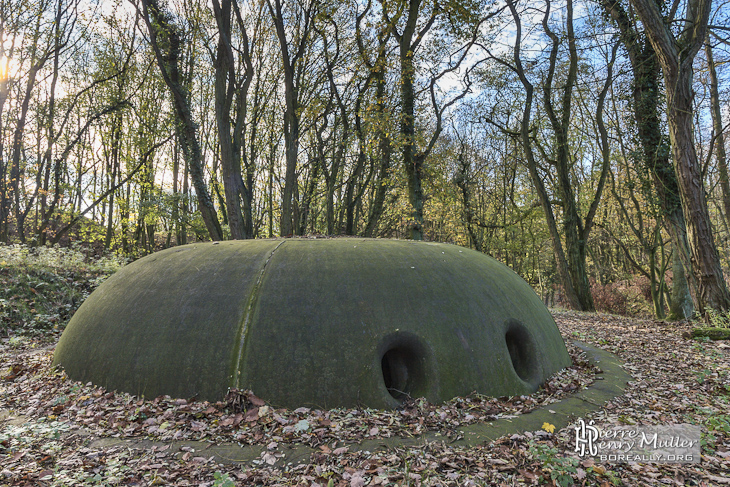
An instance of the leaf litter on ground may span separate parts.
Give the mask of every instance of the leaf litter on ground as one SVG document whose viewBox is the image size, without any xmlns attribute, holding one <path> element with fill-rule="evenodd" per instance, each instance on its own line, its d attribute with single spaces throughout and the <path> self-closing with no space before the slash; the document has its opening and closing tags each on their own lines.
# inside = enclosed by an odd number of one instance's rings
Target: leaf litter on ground
<svg viewBox="0 0 730 487">
<path fill-rule="evenodd" d="M 493 398 L 474 394 L 435 406 L 422 399 L 408 399 L 400 409 L 388 411 L 362 408 L 322 410 L 303 408 L 291 410 L 272 407 L 249 391 L 231 390 L 225 399 L 214 403 L 163 396 L 149 400 L 69 380 L 63 372 L 51 369 L 52 349 L 33 349 L 33 342 L 13 347 L 6 341 L 0 348 L 1 409 L 26 418 L 24 426 L 4 426 L 0 435 L 0 481 L 16 485 L 73 485 L 82 481 L 124 485 L 223 485 L 227 479 L 236 484 L 349 486 L 366 485 L 526 485 L 730 485 L 730 377 L 728 348 L 724 344 L 689 340 L 681 336 L 691 325 L 587 313 L 555 312 L 555 316 L 575 365 L 554 375 L 537 393 L 527 396 Z M 569 342 L 572 338 L 584 341 L 619 355 L 633 379 L 625 394 L 584 418 L 607 424 L 649 424 L 694 423 L 703 426 L 703 463 L 686 465 L 622 464 L 598 465 L 573 453 L 574 428 L 509 435 L 477 448 L 450 447 L 449 443 L 458 426 L 522 414 L 557 401 L 590 385 L 599 371 L 588 363 L 583 353 Z M 85 447 L 87 436 L 127 438 L 146 437 L 161 441 L 196 440 L 266 446 L 261 463 L 253 468 L 217 464 L 194 452 L 150 451 L 119 448 L 91 451 Z M 445 440 L 417 448 L 399 448 L 377 452 L 350 451 L 345 445 L 372 438 L 415 437 L 429 431 L 439 432 Z M 310 462 L 296 466 L 272 467 L 279 447 L 290 443 L 305 444 L 317 449 Z"/>
</svg>

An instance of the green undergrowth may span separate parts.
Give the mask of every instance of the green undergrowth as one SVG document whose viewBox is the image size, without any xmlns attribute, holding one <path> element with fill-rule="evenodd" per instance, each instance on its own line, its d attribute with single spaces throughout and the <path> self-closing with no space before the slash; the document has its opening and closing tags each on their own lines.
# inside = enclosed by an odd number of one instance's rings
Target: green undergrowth
<svg viewBox="0 0 730 487">
<path fill-rule="evenodd" d="M 86 255 L 82 248 L 39 247 L 33 248 L 21 245 L 0 245 L 0 337 L 10 337 L 11 345 L 20 343 L 22 337 L 31 336 L 51 339 L 61 332 L 70 318 L 83 301 L 97 286 L 125 263 L 125 259 L 115 256 L 94 257 Z"/>
<path fill-rule="evenodd" d="M 730 329 L 730 316 L 726 313 L 721 313 L 714 309 L 710 308 L 707 311 L 707 320 L 710 327 L 717 328 L 726 329 Z"/>
</svg>

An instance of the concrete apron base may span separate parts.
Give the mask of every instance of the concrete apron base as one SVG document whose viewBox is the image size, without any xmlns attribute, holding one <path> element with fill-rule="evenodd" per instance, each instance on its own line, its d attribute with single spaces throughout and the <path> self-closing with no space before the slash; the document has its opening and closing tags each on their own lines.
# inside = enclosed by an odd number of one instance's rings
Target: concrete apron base
<svg viewBox="0 0 730 487">
<path fill-rule="evenodd" d="M 373 452 L 396 448 L 418 447 L 428 443 L 443 442 L 456 447 L 471 447 L 492 441 L 505 435 L 540 430 L 545 422 L 552 424 L 557 430 L 565 427 L 575 419 L 602 408 L 606 402 L 621 395 L 632 378 L 623 368 L 619 358 L 608 352 L 577 341 L 572 342 L 586 353 L 588 360 L 603 371 L 589 387 L 567 398 L 516 417 L 499 419 L 488 423 L 469 424 L 455 430 L 457 440 L 451 440 L 436 432 L 429 432 L 414 438 L 400 438 L 370 439 L 357 443 L 338 445 L 348 447 L 348 451 L 366 451 Z M 95 438 L 89 435 L 88 449 L 105 449 L 121 445 L 133 449 L 152 449 L 170 451 L 177 455 L 183 455 L 182 447 L 194 451 L 193 456 L 206 458 L 221 464 L 240 464 L 253 467 L 267 465 L 263 458 L 268 449 L 263 445 L 242 446 L 236 443 L 213 444 L 205 441 L 180 441 L 164 442 L 145 439 Z M 311 454 L 320 451 L 307 445 L 295 444 L 281 444 L 266 457 L 272 466 L 296 465 L 310 462 Z M 25 422 L 24 418 L 13 418 L 9 423 Z M 72 434 L 88 434 L 77 429 Z"/>
</svg>

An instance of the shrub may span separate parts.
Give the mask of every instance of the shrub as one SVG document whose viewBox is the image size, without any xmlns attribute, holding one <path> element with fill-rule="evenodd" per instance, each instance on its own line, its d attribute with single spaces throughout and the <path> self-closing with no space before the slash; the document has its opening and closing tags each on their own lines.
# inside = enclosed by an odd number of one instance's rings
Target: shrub
<svg viewBox="0 0 730 487">
<path fill-rule="evenodd" d="M 615 283 L 600 284 L 591 278 L 591 291 L 593 298 L 595 309 L 599 311 L 613 314 L 628 315 L 628 300 L 625 293 L 621 292 L 619 285 Z"/>
<path fill-rule="evenodd" d="M 91 258 L 77 248 L 43 247 L 32 248 L 20 245 L 0 245 L 0 335 L 34 334 L 51 332 L 51 336 L 62 331 L 68 320 L 84 300 L 100 283 L 124 264 L 124 260 L 113 256 Z"/>
</svg>

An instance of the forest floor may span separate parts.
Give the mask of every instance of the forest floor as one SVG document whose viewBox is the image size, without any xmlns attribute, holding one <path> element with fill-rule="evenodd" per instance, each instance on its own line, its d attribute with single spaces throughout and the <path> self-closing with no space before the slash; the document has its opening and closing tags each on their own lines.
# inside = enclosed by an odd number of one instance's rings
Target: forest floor
<svg viewBox="0 0 730 487">
<path fill-rule="evenodd" d="M 302 408 L 293 411 L 271 408 L 250 393 L 233 393 L 220 403 L 194 402 L 166 397 L 147 400 L 74 382 L 50 367 L 54 344 L 31 338 L 5 339 L 0 347 L 0 485 L 202 485 L 224 487 L 236 485 L 308 485 L 361 487 L 367 485 L 686 485 L 703 486 L 730 485 L 730 344 L 691 340 L 681 337 L 692 326 L 606 315 L 555 311 L 554 316 L 565 339 L 577 339 L 618 355 L 633 378 L 624 394 L 581 418 L 604 424 L 660 425 L 687 423 L 702 425 L 702 459 L 694 464 L 599 463 L 574 453 L 575 426 L 553 430 L 548 422 L 541 431 L 515 433 L 472 448 L 451 445 L 457 426 L 519 415 L 562 398 L 589 385 L 599 371 L 585 363 L 579 351 L 569 346 L 577 366 L 555 375 L 544 388 L 530 396 L 494 399 L 475 395 L 437 406 L 414 400 L 399 411 L 360 409 L 319 411 Z M 220 462 L 201 445 L 228 443 L 258 446 L 257 458 L 245 464 Z M 417 436 L 430 431 L 440 433 L 444 441 L 368 451 L 353 447 L 362 441 Z M 315 450 L 304 461 L 287 463 L 284 451 L 296 444 L 307 445 Z"/>
<path fill-rule="evenodd" d="M 30 249 L 20 246 L 0 246 L 0 355 L 0 486 L 157 485 L 232 487 L 236 485 L 318 485 L 322 487 L 362 487 L 366 485 L 562 485 L 676 485 L 713 486 L 730 485 L 730 347 L 729 343 L 685 339 L 692 323 L 670 323 L 595 313 L 553 312 L 575 365 L 553 376 L 544 387 L 530 396 L 495 398 L 473 395 L 436 406 L 419 399 L 407 402 L 401 410 L 341 409 L 322 411 L 301 408 L 294 410 L 274 409 L 250 393 L 234 391 L 218 404 L 165 397 L 145 399 L 72 381 L 51 366 L 53 350 L 66 321 L 94 288 L 124 263 L 120 258 L 92 258 L 81 249 Z M 603 463 L 575 454 L 575 423 L 580 419 L 606 425 L 663 425 L 689 423 L 702 426 L 702 461 L 692 464 Z M 623 394 L 590 413 L 578 410 L 572 423 L 560 428 L 546 421 L 541 430 L 516 432 L 469 448 L 460 436 L 462 428 L 479 428 L 482 424 L 508 421 L 535 409 L 552 413 L 551 405 L 597 385 L 604 373 L 586 361 L 586 356 L 571 342 L 576 339 L 619 356 L 632 379 Z M 225 452 L 246 453 L 244 462 L 230 462 Z"/>
</svg>

